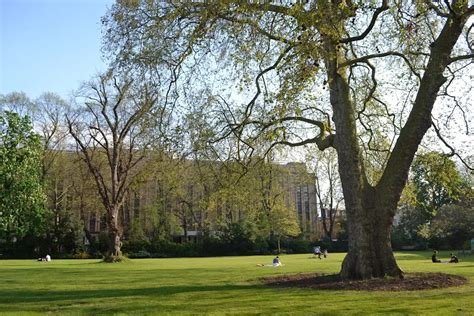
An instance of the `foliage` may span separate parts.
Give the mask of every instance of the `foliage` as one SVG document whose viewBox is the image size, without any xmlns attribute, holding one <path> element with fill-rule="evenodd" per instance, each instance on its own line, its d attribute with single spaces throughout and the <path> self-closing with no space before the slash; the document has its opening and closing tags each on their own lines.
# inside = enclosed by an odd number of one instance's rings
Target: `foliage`
<svg viewBox="0 0 474 316">
<path fill-rule="evenodd" d="M 72 255 L 72 259 L 90 259 L 92 258 L 90 254 L 86 252 L 82 251 L 79 251 L 77 252 Z"/>
<path fill-rule="evenodd" d="M 462 179 L 459 171 L 454 162 L 445 155 L 437 152 L 430 152 L 416 157 L 412 166 L 413 182 L 415 186 L 416 200 L 416 206 L 423 214 L 429 220 L 432 216 L 436 215 L 437 210 L 444 205 L 451 204 L 459 200 L 462 190 Z"/>
<path fill-rule="evenodd" d="M 44 233 L 48 214 L 45 208 L 45 197 L 41 181 L 41 161 L 43 152 L 39 136 L 33 131 L 30 118 L 26 116 L 22 117 L 16 113 L 4 110 L 0 115 L 0 239 L 10 241 L 20 239 L 28 234 L 38 236 Z"/>
<path fill-rule="evenodd" d="M 401 206 L 399 209 L 400 219 L 393 231 L 394 245 L 397 249 L 402 245 L 411 245 L 421 249 L 427 248 L 429 244 L 433 247 L 438 248 L 442 245 L 460 249 L 464 240 L 442 240 L 449 235 L 448 231 L 454 230 L 456 226 L 463 225 L 458 220 L 465 220 L 469 223 L 469 205 L 457 206 L 463 200 L 467 201 L 472 193 L 471 189 L 452 160 L 439 152 L 431 152 L 417 156 L 414 162 L 412 169 L 413 178 L 411 183 L 405 188 Z M 451 232 L 459 238 L 465 233 L 457 234 L 453 231 Z M 469 237 L 464 235 L 464 239 Z"/>
<path fill-rule="evenodd" d="M 431 224 L 431 230 L 430 234 L 433 240 L 432 243 L 436 242 L 439 245 L 444 246 L 444 248 L 457 249 L 462 249 L 465 242 L 473 238 L 474 234 L 474 208 L 472 204 L 470 205 L 448 205 L 441 207 Z"/>
</svg>

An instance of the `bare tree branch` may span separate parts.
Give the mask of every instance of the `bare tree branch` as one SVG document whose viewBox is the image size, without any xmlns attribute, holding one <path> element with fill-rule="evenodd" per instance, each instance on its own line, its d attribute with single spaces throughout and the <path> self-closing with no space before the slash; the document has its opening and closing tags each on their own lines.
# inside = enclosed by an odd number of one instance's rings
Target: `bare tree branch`
<svg viewBox="0 0 474 316">
<path fill-rule="evenodd" d="M 380 53 L 368 55 L 350 60 L 340 64 L 339 67 L 340 68 L 346 67 L 360 62 L 365 62 L 371 59 L 378 58 L 380 58 L 390 56 L 396 56 L 402 58 L 415 76 L 419 79 L 421 80 L 421 76 L 420 75 L 415 69 L 407 57 L 403 54 L 398 52 L 390 51 L 388 52 Z"/>
<path fill-rule="evenodd" d="M 381 5 L 380 7 L 376 9 L 368 26 L 365 31 L 360 34 L 360 35 L 339 40 L 340 43 L 348 43 L 361 40 L 365 38 L 372 30 L 377 20 L 378 16 L 389 8 L 387 0 L 383 0 Z"/>
<path fill-rule="evenodd" d="M 474 166 L 470 166 L 457 152 L 444 138 L 441 134 L 441 133 L 434 121 L 434 118 L 432 118 L 432 126 L 434 129 L 437 136 L 441 141 L 450 151 L 450 153 L 446 155 L 449 157 L 451 157 L 456 156 L 469 170 L 474 171 Z"/>
</svg>

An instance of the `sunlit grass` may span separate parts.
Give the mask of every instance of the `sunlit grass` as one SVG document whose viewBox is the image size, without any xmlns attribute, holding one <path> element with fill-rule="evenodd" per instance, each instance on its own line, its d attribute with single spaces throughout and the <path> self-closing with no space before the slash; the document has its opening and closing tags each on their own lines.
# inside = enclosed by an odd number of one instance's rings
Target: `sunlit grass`
<svg viewBox="0 0 474 316">
<path fill-rule="evenodd" d="M 97 260 L 54 260 L 48 263 L 24 260 L 0 260 L 0 313 L 12 314 L 39 313 L 78 314 L 132 313 L 145 314 L 187 314 L 280 313 L 343 315 L 362 315 L 383 313 L 396 314 L 459 314 L 474 315 L 474 256 L 460 256 L 461 262 L 457 264 L 431 264 L 429 252 L 408 252 L 396 254 L 400 265 L 405 272 L 441 272 L 462 275 L 469 279 L 469 284 L 460 287 L 410 292 L 327 291 L 306 289 L 271 288 L 261 284 L 258 279 L 265 276 L 306 272 L 335 273 L 339 270 L 344 254 L 332 254 L 325 260 L 314 259 L 311 255 L 285 255 L 281 257 L 285 266 L 277 268 L 269 267 L 256 267 L 258 263 L 270 264 L 272 256 L 202 258 L 154 259 L 131 260 L 125 263 L 109 264 L 101 263 Z M 447 259 L 449 253 L 441 253 L 439 257 Z"/>
</svg>

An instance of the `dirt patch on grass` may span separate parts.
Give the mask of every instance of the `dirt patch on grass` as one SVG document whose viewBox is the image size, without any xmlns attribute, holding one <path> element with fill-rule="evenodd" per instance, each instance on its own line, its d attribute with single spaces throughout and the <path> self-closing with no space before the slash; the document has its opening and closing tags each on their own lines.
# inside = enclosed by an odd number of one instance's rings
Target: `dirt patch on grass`
<svg viewBox="0 0 474 316">
<path fill-rule="evenodd" d="M 335 290 L 392 291 L 407 291 L 433 289 L 443 288 L 462 285 L 467 283 L 467 279 L 461 276 L 439 273 L 408 273 L 403 280 L 392 278 L 361 280 L 343 280 L 337 275 L 326 275 L 314 273 L 310 274 L 302 274 L 278 276 L 261 278 L 262 282 L 270 286 L 285 287 L 310 288 L 318 289 Z"/>
</svg>

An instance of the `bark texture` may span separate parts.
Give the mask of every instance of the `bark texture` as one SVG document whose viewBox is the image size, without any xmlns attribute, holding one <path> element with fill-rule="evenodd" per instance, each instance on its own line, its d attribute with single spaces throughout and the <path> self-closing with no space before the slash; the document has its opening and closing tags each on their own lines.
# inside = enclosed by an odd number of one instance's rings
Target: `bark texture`
<svg viewBox="0 0 474 316">
<path fill-rule="evenodd" d="M 105 261 L 110 262 L 117 262 L 122 260 L 122 255 L 121 248 L 122 244 L 121 240 L 122 234 L 122 230 L 120 227 L 118 220 L 118 208 L 115 208 L 109 212 L 108 221 L 108 228 L 109 244 L 108 251 L 105 258 Z"/>
<path fill-rule="evenodd" d="M 349 250 L 343 262 L 341 270 L 341 276 L 345 278 L 356 279 L 380 278 L 387 276 L 403 278 L 403 273 L 397 264 L 392 251 L 391 244 L 391 230 L 393 219 L 390 208 L 383 204 L 383 198 L 379 199 L 375 188 L 369 188 L 363 192 L 362 207 L 359 209 L 354 209 L 348 212 Z"/>
</svg>

